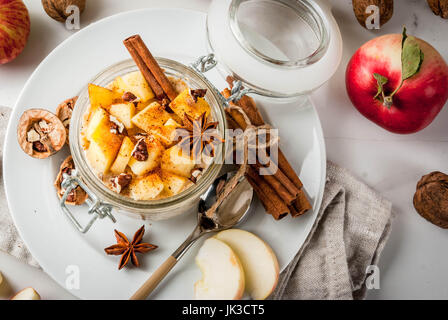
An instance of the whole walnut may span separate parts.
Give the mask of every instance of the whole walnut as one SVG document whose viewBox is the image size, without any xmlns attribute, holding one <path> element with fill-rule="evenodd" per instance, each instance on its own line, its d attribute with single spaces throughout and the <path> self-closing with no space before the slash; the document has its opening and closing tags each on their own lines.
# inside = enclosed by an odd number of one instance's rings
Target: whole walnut
<svg viewBox="0 0 448 320">
<path fill-rule="evenodd" d="M 372 13 L 366 9 L 371 5 L 374 5 L 378 7 L 380 12 L 379 11 L 380 19 L 380 26 L 382 26 L 390 20 L 393 14 L 394 4 L 394 0 L 353 0 L 353 9 L 356 17 L 359 23 L 365 28 L 367 28 L 366 24 L 368 17 L 372 15 Z"/>
<path fill-rule="evenodd" d="M 413 204 L 415 208 L 420 215 L 432 223 L 442 228 L 448 228 L 448 175 L 440 172 L 433 172 L 425 176 L 424 175 L 417 185 L 417 190 L 414 196 Z"/>
<path fill-rule="evenodd" d="M 445 19 L 448 19 L 448 0 L 427 0 L 428 3 L 434 14 L 438 15 Z"/>
<path fill-rule="evenodd" d="M 65 22 L 66 20 L 71 14 L 66 12 L 67 6 L 74 5 L 78 7 L 81 14 L 84 10 L 86 5 L 86 0 L 42 0 L 42 4 L 44 9 L 49 16 L 56 20 L 61 22 Z"/>
</svg>

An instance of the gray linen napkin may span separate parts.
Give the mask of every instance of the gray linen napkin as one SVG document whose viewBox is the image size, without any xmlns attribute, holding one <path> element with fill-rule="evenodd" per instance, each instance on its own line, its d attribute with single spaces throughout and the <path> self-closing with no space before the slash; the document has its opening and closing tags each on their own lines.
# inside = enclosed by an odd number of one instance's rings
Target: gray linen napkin
<svg viewBox="0 0 448 320">
<path fill-rule="evenodd" d="M 327 181 L 322 206 L 314 226 L 307 240 L 291 263 L 282 274 L 277 288 L 271 298 L 276 299 L 355 299 L 364 298 L 366 290 L 364 284 L 367 266 L 377 263 L 390 231 L 391 219 L 391 203 L 357 180 L 344 169 L 328 162 L 327 167 Z M 27 264 L 39 267 L 20 238 L 10 216 L 5 196 L 3 182 L 0 188 L 0 249 L 16 257 Z M 0 141 L 3 142 L 9 116 L 12 109 L 0 106 Z M 2 170 L 0 165 L 0 178 L 2 178 Z M 2 159 L 3 143 L 0 153 Z"/>
<path fill-rule="evenodd" d="M 33 258 L 21 239 L 14 225 L 8 209 L 3 182 L 3 143 L 9 118 L 11 112 L 11 108 L 0 106 L 0 139 L 1 143 L 0 147 L 0 177 L 1 181 L 0 188 L 0 250 L 4 251 L 19 259 L 21 261 L 33 266 L 38 267 L 38 263 Z"/>
<path fill-rule="evenodd" d="M 305 243 L 287 268 L 281 274 L 278 286 L 270 299 L 365 299 L 366 291 L 365 281 L 367 276 L 366 269 L 369 265 L 377 265 L 381 253 L 391 230 L 392 208 L 390 201 L 384 199 L 369 187 L 355 178 L 346 170 L 328 161 L 327 166 L 327 179 L 322 206 L 312 230 Z"/>
</svg>

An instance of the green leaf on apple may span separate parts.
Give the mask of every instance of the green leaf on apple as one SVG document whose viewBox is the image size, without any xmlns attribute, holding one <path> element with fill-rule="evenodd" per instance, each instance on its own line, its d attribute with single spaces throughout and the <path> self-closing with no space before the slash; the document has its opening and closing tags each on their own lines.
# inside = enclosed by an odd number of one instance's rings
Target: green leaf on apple
<svg viewBox="0 0 448 320">
<path fill-rule="evenodd" d="M 384 76 L 381 75 L 377 73 L 374 73 L 373 75 L 376 80 L 377 80 L 378 88 L 377 94 L 374 97 L 374 99 L 376 99 L 384 92 L 383 87 L 384 85 L 388 83 L 388 79 Z"/>
<path fill-rule="evenodd" d="M 402 81 L 410 78 L 415 75 L 419 71 L 423 61 L 424 55 L 417 41 L 414 37 L 408 37 L 406 34 L 406 28 L 404 28 L 403 32 L 402 49 L 402 53 L 401 57 L 402 61 Z"/>
</svg>

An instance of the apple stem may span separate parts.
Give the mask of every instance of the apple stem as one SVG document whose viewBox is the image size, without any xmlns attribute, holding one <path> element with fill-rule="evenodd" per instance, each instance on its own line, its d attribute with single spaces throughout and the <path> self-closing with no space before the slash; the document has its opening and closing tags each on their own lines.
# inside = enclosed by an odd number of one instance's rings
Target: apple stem
<svg viewBox="0 0 448 320">
<path fill-rule="evenodd" d="M 393 96 L 400 90 L 403 85 L 404 81 L 402 80 L 399 86 L 388 96 L 384 96 L 384 91 L 383 94 L 383 105 L 389 109 L 390 109 L 393 104 Z"/>
<path fill-rule="evenodd" d="M 385 97 L 383 101 L 383 105 L 389 109 L 390 109 L 393 104 L 393 100 L 392 95 Z"/>
</svg>

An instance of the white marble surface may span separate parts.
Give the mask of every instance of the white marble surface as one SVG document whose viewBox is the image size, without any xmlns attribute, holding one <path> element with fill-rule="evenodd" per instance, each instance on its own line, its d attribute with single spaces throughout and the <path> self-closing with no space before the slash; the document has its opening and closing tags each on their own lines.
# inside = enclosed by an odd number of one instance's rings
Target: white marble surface
<svg viewBox="0 0 448 320">
<path fill-rule="evenodd" d="M 418 134 L 403 136 L 388 133 L 362 117 L 349 102 L 345 89 L 344 80 L 345 67 L 350 57 L 360 45 L 379 34 L 400 32 L 403 24 L 407 25 L 408 33 L 425 39 L 436 47 L 448 61 L 448 43 L 446 39 L 448 21 L 434 16 L 423 0 L 395 0 L 396 6 L 392 20 L 379 31 L 368 31 L 359 26 L 351 10 L 351 0 L 332 0 L 335 15 L 342 32 L 344 43 L 344 54 L 341 66 L 331 81 L 312 95 L 321 118 L 326 141 L 327 153 L 329 159 L 347 168 L 393 202 L 395 215 L 393 230 L 380 263 L 381 277 L 381 289 L 369 291 L 369 299 L 401 299 L 420 298 L 448 299 L 448 278 L 446 274 L 448 259 L 444 249 L 448 244 L 448 232 L 426 222 L 413 210 L 412 201 L 416 183 L 421 176 L 434 170 L 448 171 L 448 107 L 443 110 L 432 125 Z M 65 29 L 64 25 L 50 19 L 43 10 L 39 0 L 24 0 L 31 13 L 32 31 L 28 45 L 22 55 L 13 62 L 0 67 L 0 105 L 12 106 L 28 77 L 44 57 L 62 41 L 74 32 Z M 34 286 L 45 298 L 64 299 L 73 298 L 41 271 L 33 269 L 0 252 L 0 269 L 6 276 L 12 292 L 27 286 Z M 181 7 L 206 11 L 210 0 L 133 0 L 129 1 L 115 0 L 90 0 L 86 11 L 82 17 L 82 25 L 86 25 L 104 17 L 123 11 L 146 7 Z"/>
</svg>

